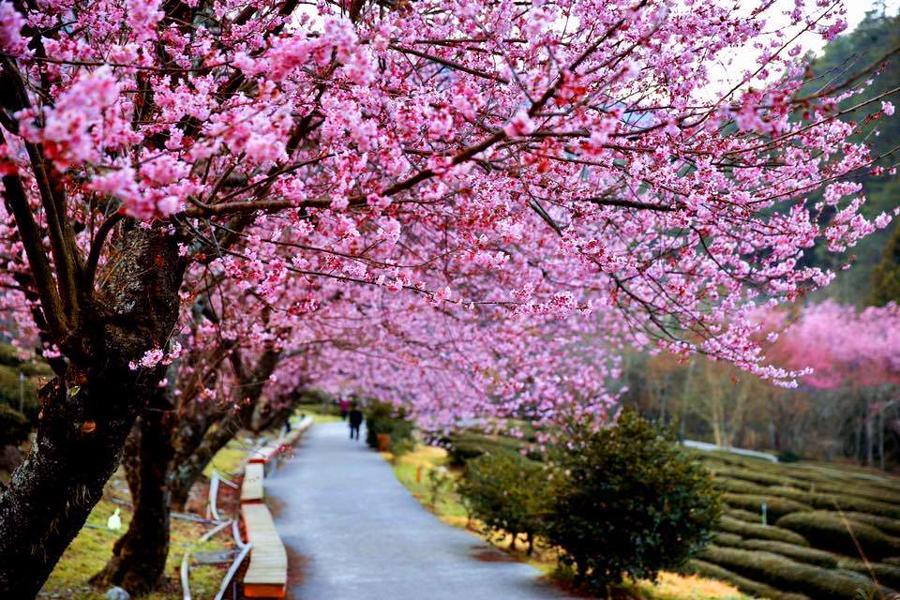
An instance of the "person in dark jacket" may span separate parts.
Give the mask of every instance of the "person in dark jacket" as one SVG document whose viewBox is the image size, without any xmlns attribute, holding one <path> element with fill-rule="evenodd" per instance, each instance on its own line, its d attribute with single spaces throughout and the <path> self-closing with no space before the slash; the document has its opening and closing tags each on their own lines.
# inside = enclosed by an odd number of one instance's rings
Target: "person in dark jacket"
<svg viewBox="0 0 900 600">
<path fill-rule="evenodd" d="M 363 413 L 360 409 L 357 403 L 354 402 L 351 406 L 349 413 L 350 438 L 353 439 L 359 440 L 359 435 L 360 427 L 363 421 Z"/>
</svg>

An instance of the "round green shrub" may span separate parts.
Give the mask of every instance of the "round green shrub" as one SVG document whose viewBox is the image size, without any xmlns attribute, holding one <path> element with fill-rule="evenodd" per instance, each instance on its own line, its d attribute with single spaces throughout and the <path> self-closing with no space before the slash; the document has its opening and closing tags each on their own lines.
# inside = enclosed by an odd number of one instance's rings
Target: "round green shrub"
<svg viewBox="0 0 900 600">
<path fill-rule="evenodd" d="M 761 507 L 764 502 L 767 508 L 767 515 L 770 522 L 788 514 L 805 511 L 811 511 L 812 509 L 809 505 L 776 496 L 741 494 L 725 493 L 722 497 L 725 502 L 730 506 L 761 514 Z"/>
<path fill-rule="evenodd" d="M 711 546 L 699 553 L 701 559 L 721 566 L 751 579 L 756 580 L 781 590 L 805 594 L 817 600 L 855 600 L 861 597 L 875 597 L 880 590 L 875 584 L 862 578 L 851 576 L 835 571 L 797 562 L 770 552 L 717 547 Z"/>
<path fill-rule="evenodd" d="M 744 549 L 766 551 L 781 555 L 797 561 L 826 568 L 836 568 L 840 557 L 829 552 L 798 545 L 769 540 L 750 539 L 742 541 L 738 546 Z"/>
<path fill-rule="evenodd" d="M 794 463 L 798 462 L 802 460 L 802 456 L 796 452 L 791 450 L 787 450 L 780 452 L 777 456 L 779 463 Z"/>
<path fill-rule="evenodd" d="M 398 455 L 411 450 L 414 444 L 412 422 L 407 419 L 405 411 L 389 403 L 377 401 L 370 401 L 367 406 L 365 414 L 366 424 L 366 443 L 372 448 L 378 448 L 377 434 L 388 434 L 391 438 L 391 453 Z"/>
<path fill-rule="evenodd" d="M 578 432 L 559 460 L 564 476 L 556 478 L 554 501 L 547 521 L 547 537 L 563 550 L 562 561 L 576 568 L 577 581 L 595 592 L 604 592 L 608 586 L 622 581 L 623 577 L 655 579 L 661 569 L 678 569 L 709 540 L 721 510 L 718 495 L 705 468 L 687 455 L 658 429 L 631 411 L 625 410 L 614 427 Z"/>
<path fill-rule="evenodd" d="M 779 519 L 775 525 L 781 528 L 789 529 L 802 535 L 816 547 L 825 549 L 851 556 L 858 556 L 857 541 L 868 558 L 877 558 L 900 554 L 900 539 L 886 535 L 874 526 L 847 519 L 842 519 L 839 514 L 825 511 L 814 511 L 790 514 Z"/>
<path fill-rule="evenodd" d="M 787 529 L 769 525 L 753 524 L 731 518 L 723 515 L 718 524 L 716 529 L 748 538 L 766 539 L 785 542 L 799 545 L 808 546 L 809 544 L 803 536 Z"/>
<path fill-rule="evenodd" d="M 543 465 L 514 453 L 503 452 L 496 454 L 485 454 L 467 463 L 463 478 L 458 487 L 458 491 L 465 499 L 472 515 L 484 522 L 490 532 L 505 532 L 513 534 L 513 545 L 518 534 L 525 534 L 531 553 L 535 536 L 541 532 L 550 501 L 548 469 Z"/>
</svg>

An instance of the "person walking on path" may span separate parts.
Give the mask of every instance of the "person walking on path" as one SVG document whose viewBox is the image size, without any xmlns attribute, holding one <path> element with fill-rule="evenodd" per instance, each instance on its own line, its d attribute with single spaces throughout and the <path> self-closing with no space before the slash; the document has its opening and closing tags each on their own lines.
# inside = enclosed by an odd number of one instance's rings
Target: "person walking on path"
<svg viewBox="0 0 900 600">
<path fill-rule="evenodd" d="M 342 420 L 346 420 L 348 415 L 350 406 L 350 402 L 346 398 L 342 398 L 339 402 L 339 406 L 340 414 Z"/>
<path fill-rule="evenodd" d="M 359 433 L 360 427 L 363 421 L 363 414 L 358 405 L 354 401 L 349 412 L 349 416 L 350 438 L 353 439 L 359 440 Z"/>
</svg>

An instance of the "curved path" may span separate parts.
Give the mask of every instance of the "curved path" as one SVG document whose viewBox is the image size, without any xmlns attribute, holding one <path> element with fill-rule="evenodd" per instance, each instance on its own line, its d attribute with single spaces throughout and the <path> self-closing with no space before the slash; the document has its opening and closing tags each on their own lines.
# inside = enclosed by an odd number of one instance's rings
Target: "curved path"
<svg viewBox="0 0 900 600">
<path fill-rule="evenodd" d="M 349 440 L 345 423 L 313 425 L 294 455 L 266 480 L 266 493 L 279 531 L 288 549 L 292 581 L 289 585 L 292 600 L 496 600 L 505 599 L 544 600 L 564 598 L 560 593 L 538 581 L 539 572 L 527 565 L 503 560 L 505 556 L 468 532 L 445 525 L 422 507 L 396 479 L 390 467 L 378 454 L 367 449 L 363 443 Z"/>
</svg>

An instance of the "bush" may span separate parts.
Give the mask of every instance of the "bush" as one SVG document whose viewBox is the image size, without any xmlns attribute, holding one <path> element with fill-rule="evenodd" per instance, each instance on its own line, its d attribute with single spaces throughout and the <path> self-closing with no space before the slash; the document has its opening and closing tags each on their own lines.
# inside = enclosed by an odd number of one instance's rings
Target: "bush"
<svg viewBox="0 0 900 600">
<path fill-rule="evenodd" d="M 725 546 L 740 546 L 743 541 L 742 537 L 738 535 L 719 531 L 713 533 L 712 543 L 713 542 L 718 545 Z"/>
<path fill-rule="evenodd" d="M 856 482 L 850 484 L 838 484 L 834 483 L 818 484 L 814 487 L 814 490 L 824 495 L 835 495 L 839 500 L 847 497 L 851 497 L 881 503 L 886 503 L 895 505 L 900 504 L 900 495 L 896 491 L 874 487 Z"/>
<path fill-rule="evenodd" d="M 760 485 L 736 479 L 730 479 L 719 477 L 714 478 L 715 487 L 726 492 L 745 494 L 760 494 L 764 495 L 768 493 L 768 488 Z"/>
<path fill-rule="evenodd" d="M 825 493 L 799 490 L 788 486 L 776 486 L 766 489 L 767 494 L 784 497 L 806 504 L 815 508 L 826 510 L 836 510 L 839 506 L 841 510 L 866 513 L 900 520 L 900 510 L 895 505 L 885 501 L 874 500 L 862 496 L 866 492 L 856 492 L 857 488 L 849 483 L 841 492 Z"/>
<path fill-rule="evenodd" d="M 726 493 L 722 497 L 725 502 L 730 506 L 742 509 L 759 514 L 761 519 L 762 504 L 765 503 L 767 507 L 767 516 L 770 521 L 774 521 L 781 517 L 792 513 L 813 510 L 810 506 L 791 500 L 775 496 L 761 495 L 738 494 Z"/>
<path fill-rule="evenodd" d="M 526 448 L 526 444 L 517 439 L 508 437 L 494 436 L 472 432 L 457 434 L 443 440 L 443 445 L 447 446 L 452 466 L 463 466 L 469 461 L 486 454 L 506 453 L 520 455 L 522 449 Z M 535 457 L 529 453 L 528 457 L 534 459 Z"/>
<path fill-rule="evenodd" d="M 837 568 L 839 558 L 832 553 L 803 546 L 776 541 L 752 539 L 741 542 L 738 546 L 745 549 L 766 551 L 781 555 L 797 561 L 806 563 L 826 568 Z"/>
<path fill-rule="evenodd" d="M 881 584 L 896 589 L 900 589 L 900 566 L 889 564 L 871 563 L 856 559 L 845 558 L 838 561 L 839 568 L 860 573 L 869 577 L 873 576 Z"/>
<path fill-rule="evenodd" d="M 23 414 L 4 404 L 0 404 L 0 451 L 4 446 L 11 445 L 17 445 L 25 440 L 30 432 L 31 428 L 29 421 Z"/>
<path fill-rule="evenodd" d="M 727 507 L 724 514 L 729 517 L 752 524 L 762 524 L 761 514 L 741 509 Z"/>
<path fill-rule="evenodd" d="M 502 452 L 497 454 L 485 454 L 467 463 L 464 476 L 457 489 L 465 499 L 472 515 L 484 522 L 490 532 L 505 532 L 513 534 L 512 547 L 514 547 L 517 534 L 524 534 L 528 541 L 528 552 L 531 553 L 535 536 L 543 530 L 544 519 L 550 503 L 549 480 L 546 467 L 515 453 Z"/>
<path fill-rule="evenodd" d="M 729 465 L 727 466 L 712 466 L 711 470 L 717 478 L 735 479 L 764 486 L 784 486 L 797 483 L 789 477 L 767 473 L 753 469 L 738 467 Z"/>
<path fill-rule="evenodd" d="M 773 600 L 810 600 L 806 595 L 782 592 L 762 583 L 750 580 L 715 564 L 693 558 L 689 563 L 687 571 L 706 577 L 724 581 L 732 585 L 742 592 L 758 597 Z"/>
<path fill-rule="evenodd" d="M 377 434 L 387 434 L 391 436 L 391 452 L 398 455 L 411 450 L 414 445 L 413 434 L 413 424 L 406 417 L 405 411 L 388 403 L 376 401 L 370 401 L 366 409 L 366 442 L 373 450 L 378 448 Z"/>
<path fill-rule="evenodd" d="M 879 590 L 875 585 L 862 579 L 831 570 L 796 562 L 782 556 L 768 552 L 716 547 L 710 546 L 699 554 L 701 559 L 721 566 L 744 576 L 782 590 L 802 593 L 818 600 L 857 600 L 862 593 L 874 598 Z"/>
<path fill-rule="evenodd" d="M 799 545 L 808 546 L 809 544 L 803 536 L 790 530 L 769 525 L 753 524 L 740 521 L 723 515 L 716 529 L 741 536 L 745 538 L 750 538 L 765 539 L 785 542 Z"/>
<path fill-rule="evenodd" d="M 628 409 L 620 415 L 615 427 L 578 433 L 559 459 L 566 475 L 556 478 L 555 498 L 547 523 L 547 537 L 563 550 L 562 561 L 576 568 L 578 581 L 595 591 L 605 591 L 609 585 L 619 583 L 624 577 L 654 579 L 660 570 L 679 568 L 708 541 L 721 510 L 718 496 L 708 472 L 655 427 Z"/>
<path fill-rule="evenodd" d="M 859 555 L 854 539 L 859 543 L 867 557 L 871 558 L 895 555 L 900 553 L 900 541 L 883 533 L 875 527 L 864 523 L 841 519 L 840 514 L 821 511 L 794 513 L 781 518 L 776 523 L 778 527 L 789 529 L 802 535 L 815 546 L 851 556 Z M 852 529 L 852 534 L 848 528 Z"/>
<path fill-rule="evenodd" d="M 894 519 L 900 519 L 900 508 L 894 505 L 887 503 L 868 500 L 845 495 L 839 496 L 827 494 L 810 494 L 809 498 L 809 502 L 813 507 L 825 510 L 834 510 L 839 509 L 843 511 L 860 512 L 887 517 Z"/>
<path fill-rule="evenodd" d="M 868 524 L 876 527 L 884 533 L 891 536 L 900 536 L 900 521 L 886 517 L 858 512 L 843 512 L 844 516 L 848 519 L 856 522 Z"/>
<path fill-rule="evenodd" d="M 791 450 L 787 450 L 779 453 L 777 456 L 779 463 L 794 463 L 798 462 L 802 460 L 802 456 L 796 452 Z"/>
<path fill-rule="evenodd" d="M 791 486 L 773 486 L 766 489 L 766 493 L 770 495 L 778 496 L 805 503 L 810 501 L 811 496 L 809 491 L 802 490 Z"/>
</svg>

